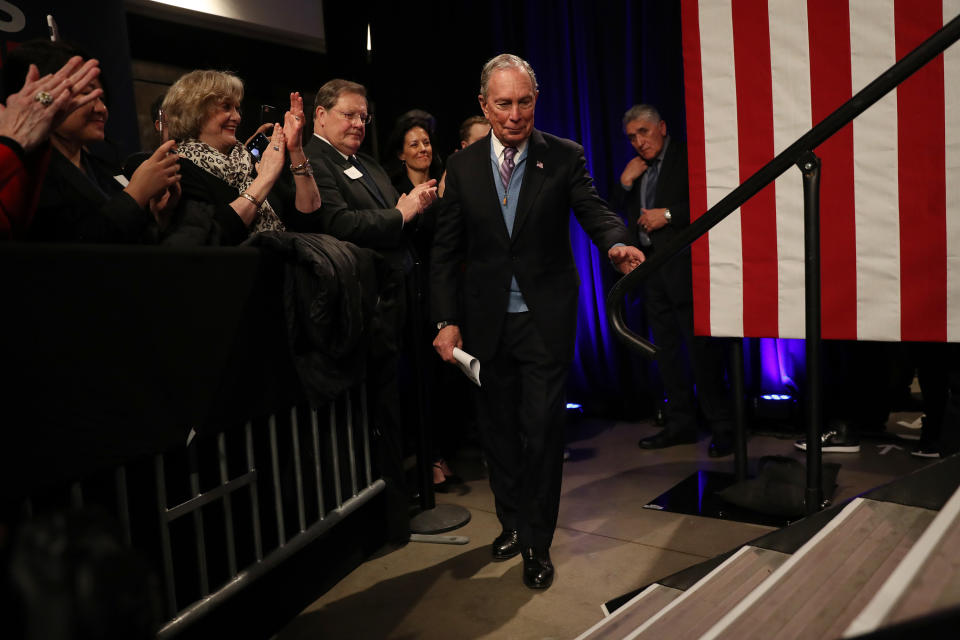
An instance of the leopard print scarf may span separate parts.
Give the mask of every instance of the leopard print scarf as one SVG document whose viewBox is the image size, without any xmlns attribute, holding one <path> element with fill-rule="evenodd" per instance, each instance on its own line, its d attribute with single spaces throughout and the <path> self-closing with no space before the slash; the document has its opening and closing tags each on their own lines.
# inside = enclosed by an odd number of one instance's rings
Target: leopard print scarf
<svg viewBox="0 0 960 640">
<path fill-rule="evenodd" d="M 178 144 L 178 155 L 194 163 L 199 167 L 237 189 L 238 194 L 243 192 L 253 181 L 253 159 L 240 142 L 236 143 L 226 155 L 209 145 L 196 139 L 189 139 Z M 257 216 L 251 227 L 251 232 L 274 231 L 284 231 L 285 227 L 267 200 L 265 199 L 257 212 Z"/>
</svg>

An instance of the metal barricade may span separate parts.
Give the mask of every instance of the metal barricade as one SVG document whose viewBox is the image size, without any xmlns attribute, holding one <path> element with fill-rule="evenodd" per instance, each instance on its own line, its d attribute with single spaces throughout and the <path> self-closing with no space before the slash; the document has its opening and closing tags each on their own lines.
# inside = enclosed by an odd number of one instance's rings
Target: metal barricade
<svg viewBox="0 0 960 640">
<path fill-rule="evenodd" d="M 172 639 L 215 608 L 229 601 L 235 594 L 309 545 L 379 493 L 385 485 L 373 475 L 366 384 L 360 384 L 324 407 L 314 410 L 300 405 L 232 429 L 197 435 L 180 449 L 154 455 L 151 461 L 135 461 L 109 472 L 75 482 L 64 490 L 30 498 L 22 503 L 22 514 L 27 517 L 48 508 L 82 509 L 94 505 L 114 513 L 123 541 L 146 557 L 160 574 L 166 619 L 157 636 Z"/>
</svg>

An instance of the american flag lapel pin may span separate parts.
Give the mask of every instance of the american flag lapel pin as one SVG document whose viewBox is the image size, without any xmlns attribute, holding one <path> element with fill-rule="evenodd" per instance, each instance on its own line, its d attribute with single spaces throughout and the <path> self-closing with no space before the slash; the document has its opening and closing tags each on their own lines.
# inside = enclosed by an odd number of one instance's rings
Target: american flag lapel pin
<svg viewBox="0 0 960 640">
<path fill-rule="evenodd" d="M 543 162 L 541 161 L 537 161 L 536 164 L 537 168 L 542 169 L 544 168 Z"/>
</svg>

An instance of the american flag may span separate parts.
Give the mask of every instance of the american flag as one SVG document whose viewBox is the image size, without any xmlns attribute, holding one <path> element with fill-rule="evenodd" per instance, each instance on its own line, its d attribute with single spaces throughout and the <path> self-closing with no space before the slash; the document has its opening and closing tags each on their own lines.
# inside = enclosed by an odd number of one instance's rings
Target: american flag
<svg viewBox="0 0 960 640">
<path fill-rule="evenodd" d="M 821 190 L 822 327 L 824 339 L 960 341 L 960 45 L 952 46 L 814 151 L 822 159 Z M 691 217 L 697 217 L 960 12 L 960 0 L 682 0 L 682 19 L 690 182 Z M 695 326 L 701 336 L 804 337 L 803 195 L 800 172 L 797 168 L 784 174 L 693 245 Z"/>
</svg>

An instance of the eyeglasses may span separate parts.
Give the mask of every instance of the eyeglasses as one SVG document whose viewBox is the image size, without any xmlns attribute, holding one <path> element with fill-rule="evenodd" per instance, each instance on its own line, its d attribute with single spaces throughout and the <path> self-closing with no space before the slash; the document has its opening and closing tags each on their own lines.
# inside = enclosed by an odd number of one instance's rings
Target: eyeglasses
<svg viewBox="0 0 960 640">
<path fill-rule="evenodd" d="M 336 109 L 330 109 L 334 111 L 347 121 L 352 123 L 356 121 L 363 125 L 368 125 L 372 122 L 373 116 L 372 114 L 353 113 L 346 113 Z"/>
</svg>

